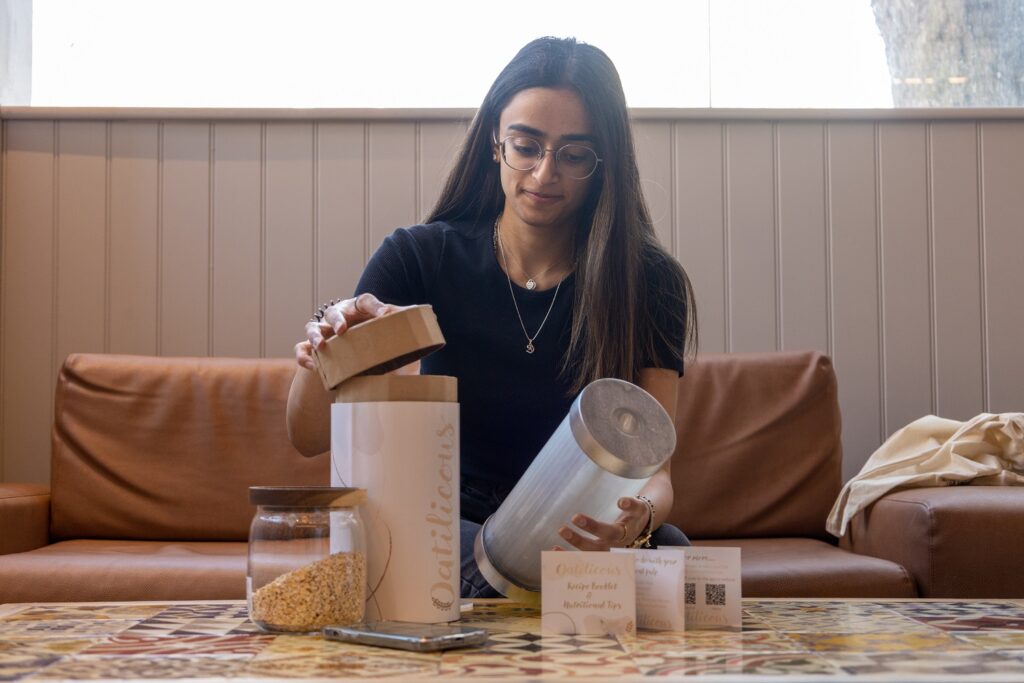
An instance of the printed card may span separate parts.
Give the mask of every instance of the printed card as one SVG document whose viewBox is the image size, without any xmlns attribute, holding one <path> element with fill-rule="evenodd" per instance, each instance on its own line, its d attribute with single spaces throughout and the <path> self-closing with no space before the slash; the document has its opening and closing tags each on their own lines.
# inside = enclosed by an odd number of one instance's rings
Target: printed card
<svg viewBox="0 0 1024 683">
<path fill-rule="evenodd" d="M 653 631 L 684 631 L 686 627 L 686 604 L 685 600 L 686 556 L 682 548 L 655 550 L 631 550 L 627 548 L 611 548 L 612 553 L 628 553 L 633 555 L 637 581 L 637 628 Z"/>
<path fill-rule="evenodd" d="M 681 631 L 685 630 L 685 553 L 682 548 L 677 549 L 637 550 L 613 548 L 612 552 L 633 554 L 635 563 L 637 618 L 637 625 L 640 629 Z"/>
<path fill-rule="evenodd" d="M 742 597 L 740 569 L 741 565 L 740 548 L 714 547 L 685 547 L 684 551 L 686 559 L 686 576 L 684 585 L 687 629 L 740 629 L 742 625 L 741 602 Z"/>
<path fill-rule="evenodd" d="M 623 553 L 559 551 L 543 551 L 542 556 L 542 633 L 549 634 L 619 635 L 633 638 L 636 631 L 636 579 L 633 555 Z"/>
</svg>

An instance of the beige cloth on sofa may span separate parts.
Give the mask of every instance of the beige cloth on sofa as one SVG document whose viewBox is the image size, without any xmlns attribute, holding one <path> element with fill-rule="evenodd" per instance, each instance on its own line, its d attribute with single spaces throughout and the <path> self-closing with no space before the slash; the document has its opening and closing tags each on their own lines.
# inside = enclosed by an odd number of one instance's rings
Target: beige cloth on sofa
<svg viewBox="0 0 1024 683">
<path fill-rule="evenodd" d="M 964 423 L 931 415 L 920 418 L 895 433 L 871 455 L 859 474 L 846 483 L 829 514 L 826 530 L 836 536 L 843 536 L 850 520 L 861 510 L 895 488 L 933 487 L 967 483 L 982 485 L 1024 485 L 1024 413 L 987 414 L 983 413 Z"/>
</svg>

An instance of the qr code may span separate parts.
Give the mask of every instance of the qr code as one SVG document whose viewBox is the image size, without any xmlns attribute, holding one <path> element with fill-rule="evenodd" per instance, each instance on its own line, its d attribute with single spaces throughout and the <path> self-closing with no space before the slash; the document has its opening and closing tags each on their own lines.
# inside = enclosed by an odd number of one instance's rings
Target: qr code
<svg viewBox="0 0 1024 683">
<path fill-rule="evenodd" d="M 707 605 L 721 606 L 726 604 L 726 592 L 724 584 L 713 584 L 709 583 L 705 585 L 705 601 Z"/>
<path fill-rule="evenodd" d="M 684 583 L 685 595 L 685 604 L 690 605 L 696 605 L 696 588 L 695 583 L 689 582 Z"/>
</svg>

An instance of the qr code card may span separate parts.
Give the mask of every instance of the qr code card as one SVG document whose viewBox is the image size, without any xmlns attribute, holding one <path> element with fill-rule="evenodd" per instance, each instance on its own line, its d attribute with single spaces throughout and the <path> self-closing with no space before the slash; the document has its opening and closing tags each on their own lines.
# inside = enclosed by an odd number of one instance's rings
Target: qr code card
<svg viewBox="0 0 1024 683">
<path fill-rule="evenodd" d="M 685 582 L 685 554 L 682 548 L 671 548 L 667 548 L 645 550 L 612 548 L 613 552 L 633 554 L 635 560 L 636 584 L 637 625 L 641 629 L 681 631 L 685 630 L 685 603 L 683 595 L 683 586 Z"/>
<path fill-rule="evenodd" d="M 686 554 L 685 581 L 683 591 L 687 629 L 740 629 L 742 624 L 741 602 L 742 598 L 740 549 L 720 547 L 689 547 L 684 549 Z"/>
</svg>

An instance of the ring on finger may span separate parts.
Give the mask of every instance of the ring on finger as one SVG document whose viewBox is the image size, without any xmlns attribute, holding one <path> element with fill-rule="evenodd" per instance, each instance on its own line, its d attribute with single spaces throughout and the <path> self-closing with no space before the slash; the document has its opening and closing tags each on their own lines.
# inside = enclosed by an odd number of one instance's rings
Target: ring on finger
<svg viewBox="0 0 1024 683">
<path fill-rule="evenodd" d="M 625 541 L 628 533 L 627 528 L 624 522 L 619 522 L 618 524 L 622 530 L 622 534 L 618 542 L 621 543 Z"/>
</svg>

